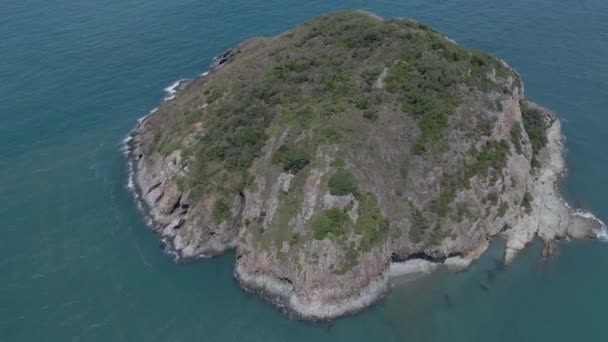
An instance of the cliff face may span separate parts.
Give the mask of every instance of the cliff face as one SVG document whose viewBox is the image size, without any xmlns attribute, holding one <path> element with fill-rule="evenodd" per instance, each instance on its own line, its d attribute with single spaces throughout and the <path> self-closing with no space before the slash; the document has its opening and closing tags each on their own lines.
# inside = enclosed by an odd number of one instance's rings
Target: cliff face
<svg viewBox="0 0 608 342">
<path fill-rule="evenodd" d="M 384 294 L 392 262 L 422 259 L 461 270 L 482 253 L 490 240 L 501 234 L 508 238 L 506 262 L 536 236 L 543 238 L 550 253 L 555 239 L 593 237 L 602 223 L 569 209 L 556 193 L 556 183 L 564 168 L 559 121 L 553 114 L 525 100 L 519 76 L 503 62 L 485 54 L 460 47 L 427 26 L 408 20 L 384 20 L 362 12 L 343 12 L 317 18 L 276 37 L 251 39 L 217 58 L 208 75 L 181 85 L 177 95 L 140 123 L 132 133 L 130 156 L 137 195 L 169 249 L 186 258 L 210 256 L 237 247 L 235 275 L 246 289 L 256 290 L 304 318 L 332 318 L 367 306 Z"/>
</svg>

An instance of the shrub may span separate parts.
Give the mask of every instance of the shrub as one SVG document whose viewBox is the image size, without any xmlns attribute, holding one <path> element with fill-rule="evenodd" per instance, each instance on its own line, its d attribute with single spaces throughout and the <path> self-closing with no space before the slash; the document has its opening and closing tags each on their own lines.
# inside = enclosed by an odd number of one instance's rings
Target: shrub
<svg viewBox="0 0 608 342">
<path fill-rule="evenodd" d="M 284 171 L 294 174 L 298 173 L 302 169 L 308 165 L 310 161 L 310 156 L 305 150 L 282 145 L 275 153 L 273 157 L 273 161 L 282 165 Z"/>
<path fill-rule="evenodd" d="M 498 201 L 498 194 L 495 192 L 489 192 L 483 200 L 484 203 L 489 203 L 492 205 L 496 205 Z"/>
<path fill-rule="evenodd" d="M 378 117 L 378 113 L 374 110 L 366 110 L 363 115 L 363 117 L 371 121 L 372 122 L 376 121 Z"/>
<path fill-rule="evenodd" d="M 498 217 L 503 217 L 506 213 L 509 207 L 508 203 L 506 202 L 502 202 L 498 209 L 497 214 Z"/>
<path fill-rule="evenodd" d="M 330 178 L 328 184 L 330 194 L 336 196 L 342 196 L 350 194 L 357 194 L 358 190 L 357 184 L 356 180 L 354 176 L 348 169 L 343 168 L 339 168 Z"/>
<path fill-rule="evenodd" d="M 437 222 L 432 232 L 431 231 L 430 241 L 431 245 L 436 246 L 440 246 L 444 239 L 448 236 L 447 232 L 441 224 L 440 222 Z"/>
<path fill-rule="evenodd" d="M 368 86 L 372 86 L 373 84 L 378 78 L 382 72 L 382 68 L 380 67 L 375 67 L 367 69 L 366 69 L 362 71 L 361 76 L 361 77 Z"/>
<path fill-rule="evenodd" d="M 471 177 L 478 175 L 486 177 L 491 174 L 495 176 L 503 169 L 506 164 L 509 152 L 509 146 L 508 142 L 504 140 L 496 141 L 488 141 L 480 150 L 472 148 L 472 161 L 464 164 L 463 168 L 451 173 L 445 173 L 441 181 L 441 189 L 438 195 L 431 201 L 430 210 L 441 217 L 445 217 L 450 210 L 450 205 L 458 191 L 469 187 L 469 181 Z M 498 202 L 497 193 L 490 193 L 484 201 L 490 200 L 494 204 Z M 459 212 L 458 217 L 460 222 L 462 217 Z"/>
<path fill-rule="evenodd" d="M 522 153 L 521 136 L 522 138 L 522 128 L 520 123 L 519 122 L 515 122 L 511 128 L 510 133 L 511 137 L 511 141 L 515 147 L 517 153 L 520 154 Z"/>
<path fill-rule="evenodd" d="M 410 230 L 409 231 L 409 236 L 412 240 L 412 241 L 416 243 L 421 241 L 425 232 L 428 228 L 428 220 L 420 210 L 414 209 L 412 213 Z"/>
<path fill-rule="evenodd" d="M 456 222 L 461 222 L 466 218 L 470 218 L 473 216 L 467 202 L 458 202 L 456 206 Z"/>
<path fill-rule="evenodd" d="M 522 117 L 524 125 L 524 128 L 527 134 L 531 144 L 533 152 L 533 165 L 537 166 L 536 157 L 537 153 L 544 147 L 547 141 L 546 135 L 545 118 L 545 114 L 540 110 L 535 108 L 531 108 L 529 104 L 525 101 L 521 102 Z"/>
<path fill-rule="evenodd" d="M 495 141 L 497 140 L 492 140 L 487 142 L 481 150 L 477 152 L 475 163 L 473 164 L 475 173 L 480 172 L 483 174 L 487 175 L 490 168 L 499 171 L 503 169 L 508 158 L 509 152 L 509 146 L 506 140 Z"/>
<path fill-rule="evenodd" d="M 377 200 L 375 196 L 369 193 L 365 193 L 358 196 L 359 204 L 359 216 L 355 226 L 357 233 L 362 235 L 360 242 L 359 249 L 363 251 L 367 251 L 382 241 L 389 231 L 389 222 L 383 215 L 377 204 Z"/>
<path fill-rule="evenodd" d="M 528 192 L 526 191 L 523 197 L 522 202 L 522 207 L 524 207 L 527 213 L 530 213 L 532 209 L 531 204 L 533 200 L 533 199 L 532 195 Z"/>
<path fill-rule="evenodd" d="M 301 237 L 299 233 L 293 233 L 289 241 L 289 245 L 292 246 L 296 245 L 297 244 L 301 241 Z"/>
<path fill-rule="evenodd" d="M 230 216 L 230 208 L 223 198 L 219 198 L 221 199 L 216 200 L 213 210 L 212 215 L 213 218 L 216 223 L 219 223 L 229 218 Z"/>
<path fill-rule="evenodd" d="M 322 240 L 331 236 L 339 236 L 346 232 L 350 219 L 347 213 L 337 207 L 323 211 L 321 214 L 312 224 L 313 232 L 313 237 L 317 240 Z"/>
</svg>

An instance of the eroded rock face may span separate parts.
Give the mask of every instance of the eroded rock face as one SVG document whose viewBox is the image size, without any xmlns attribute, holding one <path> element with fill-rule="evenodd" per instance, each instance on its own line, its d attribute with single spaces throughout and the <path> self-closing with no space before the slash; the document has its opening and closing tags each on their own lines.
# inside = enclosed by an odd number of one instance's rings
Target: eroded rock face
<svg viewBox="0 0 608 342">
<path fill-rule="evenodd" d="M 133 130 L 129 151 L 135 191 L 155 230 L 162 235 L 168 249 L 181 258 L 209 257 L 236 248 L 235 276 L 244 288 L 258 292 L 300 318 L 327 319 L 360 310 L 377 300 L 385 293 L 389 276 L 415 272 L 425 273 L 441 266 L 457 272 L 467 268 L 497 236 L 507 237 L 506 263 L 512 261 L 518 251 L 537 236 L 547 243 L 546 253 L 553 252 L 555 239 L 594 237 L 603 225 L 592 216 L 570 209 L 557 194 L 556 184 L 564 169 L 560 125 L 555 115 L 525 100 L 520 77 L 500 60 L 461 47 L 430 28 L 409 20 L 385 20 L 359 12 L 344 12 L 317 18 L 277 37 L 251 39 L 217 57 L 208 75 L 181 85 L 177 94 Z M 533 128 L 521 115 L 529 115 L 530 107 L 542 125 Z"/>
<path fill-rule="evenodd" d="M 532 198 L 530 210 L 522 212 L 519 218 L 507 233 L 507 245 L 505 261 L 510 264 L 518 251 L 522 249 L 537 236 L 550 247 L 544 250 L 549 254 L 555 249 L 551 246 L 555 240 L 569 237 L 577 239 L 597 237 L 601 229 L 605 228 L 603 223 L 591 215 L 586 215 L 569 207 L 559 195 L 557 188 L 557 183 L 565 168 L 563 156 L 563 138 L 561 133 L 559 120 L 551 113 L 546 112 L 551 122 L 546 132 L 547 144 L 539 154 L 540 162 L 542 166 L 533 176 L 528 179 L 528 188 Z"/>
</svg>

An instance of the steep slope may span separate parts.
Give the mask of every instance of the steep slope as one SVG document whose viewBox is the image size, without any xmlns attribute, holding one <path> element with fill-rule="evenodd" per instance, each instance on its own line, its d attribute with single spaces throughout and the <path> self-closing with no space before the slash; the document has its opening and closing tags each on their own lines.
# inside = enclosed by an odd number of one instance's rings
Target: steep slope
<svg viewBox="0 0 608 342">
<path fill-rule="evenodd" d="M 235 274 L 244 287 L 256 290 L 306 318 L 332 318 L 367 306 L 385 292 L 390 262 L 419 258 L 463 267 L 481 254 L 491 239 L 502 233 L 508 238 L 507 262 L 537 234 L 550 246 L 558 237 L 593 237 L 601 222 L 575 214 L 560 200 L 555 185 L 564 168 L 559 122 L 553 114 L 525 100 L 519 75 L 503 62 L 484 53 L 463 48 L 427 26 L 407 19 L 383 20 L 364 12 L 340 12 L 316 18 L 274 38 L 252 38 L 218 57 L 207 75 L 182 85 L 174 99 L 166 102 L 133 131 L 130 152 L 136 189 L 146 211 L 172 251 L 185 258 L 212 256 L 237 247 Z"/>
</svg>

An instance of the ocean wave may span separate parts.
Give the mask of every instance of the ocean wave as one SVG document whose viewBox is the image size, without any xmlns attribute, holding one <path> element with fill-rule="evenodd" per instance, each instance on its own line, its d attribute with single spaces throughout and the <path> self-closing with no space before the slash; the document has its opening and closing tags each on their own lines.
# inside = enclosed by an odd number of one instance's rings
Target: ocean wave
<svg viewBox="0 0 608 342">
<path fill-rule="evenodd" d="M 596 233 L 597 237 L 597 239 L 603 242 L 608 242 L 608 228 L 604 225 L 600 227 Z"/>
<path fill-rule="evenodd" d="M 459 45 L 456 41 L 447 36 L 444 36 L 445 39 L 450 42 L 456 45 Z"/>
<path fill-rule="evenodd" d="M 167 94 L 167 95 L 164 99 L 164 101 L 169 101 L 176 97 L 175 96 L 177 92 L 177 88 L 179 87 L 182 82 L 187 81 L 187 79 L 179 79 L 173 83 L 169 86 L 165 88 L 164 89 Z"/>
<path fill-rule="evenodd" d="M 134 182 L 133 180 L 134 176 L 134 172 L 132 168 L 133 167 L 130 167 L 128 179 L 127 188 L 132 191 L 133 191 L 135 190 L 134 186 Z"/>
<path fill-rule="evenodd" d="M 133 139 L 132 135 L 130 133 L 122 140 L 121 145 L 120 151 L 124 153 L 122 154 L 128 154 L 128 146 L 129 142 Z"/>
<path fill-rule="evenodd" d="M 142 122 L 151 115 L 155 113 L 159 108 L 160 107 L 155 107 L 147 114 L 143 116 L 138 119 L 138 123 L 140 123 Z"/>
<path fill-rule="evenodd" d="M 178 88 L 183 82 L 188 81 L 188 79 L 179 79 L 164 89 L 166 95 L 162 102 L 170 101 L 175 98 Z M 128 178 L 127 187 L 134 195 L 139 200 L 139 195 L 137 191 L 135 191 L 134 176 L 135 178 L 135 166 L 133 161 L 129 157 L 128 164 L 129 173 Z M 125 155 L 129 155 L 129 144 L 133 138 L 132 131 L 121 141 L 121 150 Z M 144 121 L 149 117 L 159 110 L 159 107 L 155 107 L 146 114 L 138 119 L 138 124 L 140 124 Z M 206 71 L 199 75 L 203 77 L 209 74 L 209 71 Z M 139 209 L 142 209 L 140 201 L 136 201 Z M 148 224 L 151 225 L 154 224 L 150 218 Z"/>
<path fill-rule="evenodd" d="M 598 223 L 600 227 L 597 229 L 596 234 L 597 239 L 604 242 L 608 242 L 608 228 L 605 223 L 590 212 L 579 209 L 575 209 L 573 213 L 574 216 L 577 216 L 591 220 L 592 220 Z"/>
</svg>

